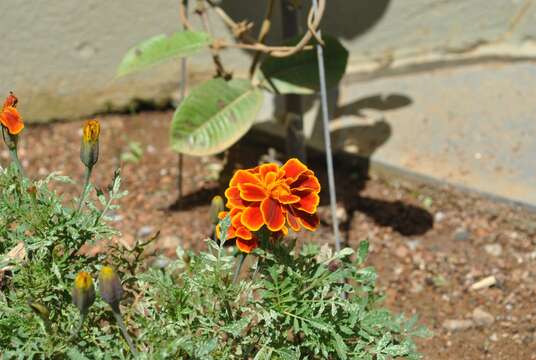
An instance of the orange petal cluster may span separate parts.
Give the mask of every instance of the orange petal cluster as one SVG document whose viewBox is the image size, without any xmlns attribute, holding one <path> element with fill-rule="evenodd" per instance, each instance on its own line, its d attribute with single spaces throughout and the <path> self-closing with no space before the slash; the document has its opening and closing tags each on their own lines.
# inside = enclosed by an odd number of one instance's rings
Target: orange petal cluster
<svg viewBox="0 0 536 360">
<path fill-rule="evenodd" d="M 297 159 L 293 158 L 289 160 L 281 167 L 273 163 L 264 164 L 249 170 L 240 170 L 236 172 L 230 182 L 229 188 L 225 192 L 231 223 L 228 234 L 228 238 L 237 238 L 237 246 L 241 251 L 250 252 L 259 245 L 253 233 L 265 226 L 272 232 L 278 232 L 287 233 L 289 227 L 295 231 L 302 227 L 312 231 L 316 230 L 319 222 L 316 212 L 319 202 L 320 183 L 312 171 Z M 221 218 L 228 213 L 221 213 Z"/>
<path fill-rule="evenodd" d="M 15 135 L 19 134 L 23 130 L 24 126 L 22 118 L 16 108 L 16 105 L 18 101 L 17 97 L 10 91 L 10 95 L 6 99 L 3 105 L 2 111 L 0 114 L 0 122 L 3 126 L 7 128 L 10 134 Z"/>
</svg>

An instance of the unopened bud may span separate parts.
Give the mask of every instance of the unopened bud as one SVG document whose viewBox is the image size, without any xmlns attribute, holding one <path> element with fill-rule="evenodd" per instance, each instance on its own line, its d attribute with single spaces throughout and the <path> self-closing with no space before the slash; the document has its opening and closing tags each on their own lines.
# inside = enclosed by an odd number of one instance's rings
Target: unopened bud
<svg viewBox="0 0 536 360">
<path fill-rule="evenodd" d="M 74 282 L 74 286 L 72 292 L 72 300 L 73 304 L 77 306 L 81 314 L 86 314 L 90 306 L 94 303 L 95 299 L 95 292 L 92 278 L 89 273 L 85 272 L 81 272 L 77 274 Z"/>
<path fill-rule="evenodd" d="M 99 145 L 100 125 L 97 120 L 88 120 L 83 129 L 83 133 L 81 145 L 80 156 L 81 160 L 87 168 L 91 168 L 95 165 L 98 160 L 99 152 Z"/>
<path fill-rule="evenodd" d="M 210 211 L 210 220 L 213 225 L 217 225 L 220 221 L 219 214 L 225 210 L 224 203 L 224 201 L 222 197 L 218 195 L 214 196 L 211 202 Z"/>
<path fill-rule="evenodd" d="M 118 276 L 112 268 L 108 266 L 103 266 L 100 271 L 99 276 L 99 288 L 101 296 L 104 300 L 107 303 L 111 306 L 113 311 L 119 313 L 119 303 L 123 294 L 123 289 L 120 280 Z"/>
</svg>

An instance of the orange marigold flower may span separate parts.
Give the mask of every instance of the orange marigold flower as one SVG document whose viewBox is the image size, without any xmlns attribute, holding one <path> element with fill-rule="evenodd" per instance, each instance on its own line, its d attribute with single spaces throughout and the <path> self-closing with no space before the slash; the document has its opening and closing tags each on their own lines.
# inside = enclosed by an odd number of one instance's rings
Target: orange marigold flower
<svg viewBox="0 0 536 360">
<path fill-rule="evenodd" d="M 0 122 L 2 126 L 6 127 L 11 135 L 16 135 L 20 133 L 24 128 L 24 124 L 21 116 L 16 108 L 18 101 L 17 97 L 10 91 L 10 95 L 6 99 L 3 106 L 2 111 L 0 114 Z"/>
<path fill-rule="evenodd" d="M 264 224 L 272 232 L 282 231 L 284 233 L 288 232 L 287 226 L 296 231 L 303 227 L 311 231 L 316 230 L 319 222 L 316 212 L 319 202 L 320 183 L 312 171 L 297 159 L 289 159 L 282 167 L 272 163 L 264 164 L 249 170 L 240 170 L 235 173 L 225 194 L 228 201 L 226 206 L 231 210 L 232 223 L 239 213 L 241 217 L 233 222 L 250 231 L 258 231 Z"/>
</svg>

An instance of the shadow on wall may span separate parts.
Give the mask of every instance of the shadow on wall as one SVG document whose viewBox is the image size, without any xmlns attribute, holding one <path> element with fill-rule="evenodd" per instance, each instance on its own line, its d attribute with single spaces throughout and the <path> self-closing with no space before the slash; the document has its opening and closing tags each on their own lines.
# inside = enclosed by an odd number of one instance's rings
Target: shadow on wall
<svg viewBox="0 0 536 360">
<path fill-rule="evenodd" d="M 326 9 L 321 25 L 323 31 L 340 38 L 350 40 L 358 37 L 364 34 L 377 24 L 385 13 L 391 0 L 358 1 L 344 0 L 327 0 Z M 253 34 L 258 34 L 268 1 L 269 0 L 255 0 L 255 10 L 251 7 L 247 7 L 241 2 L 234 0 L 224 0 L 221 5 L 224 10 L 234 19 L 239 21 L 248 19 L 254 23 Z M 280 6 L 276 3 L 271 32 L 268 38 L 268 43 L 279 43 L 282 37 L 281 24 L 281 17 Z M 307 8 L 312 1 L 302 1 L 304 8 L 300 11 L 301 20 L 300 24 L 306 24 Z"/>
</svg>

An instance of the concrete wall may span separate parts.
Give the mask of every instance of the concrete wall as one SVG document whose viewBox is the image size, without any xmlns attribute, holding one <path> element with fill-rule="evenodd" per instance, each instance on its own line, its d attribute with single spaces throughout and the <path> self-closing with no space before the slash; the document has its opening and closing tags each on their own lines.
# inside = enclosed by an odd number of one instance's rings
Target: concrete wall
<svg viewBox="0 0 536 360">
<path fill-rule="evenodd" d="M 134 98 L 161 100 L 167 98 L 176 88 L 179 76 L 177 63 L 160 66 L 146 73 L 118 80 L 114 79 L 115 69 L 126 50 L 146 38 L 155 34 L 173 32 L 179 28 L 177 0 L 86 0 L 82 1 L 62 0 L 18 0 L 0 2 L 0 32 L 2 36 L 3 51 L 0 57 L 0 95 L 15 89 L 21 100 L 21 108 L 28 121 L 40 121 L 78 117 L 127 105 Z M 329 0 L 324 29 L 341 37 L 352 53 L 348 79 L 360 80 L 466 61 L 478 61 L 491 58 L 520 59 L 532 59 L 536 54 L 536 47 L 533 42 L 536 31 L 536 8 L 531 1 L 513 0 L 373 0 Z M 254 1 L 225 0 L 222 5 L 234 18 L 260 20 L 266 0 L 255 0 L 255 6 L 251 8 L 244 6 Z M 210 76 L 212 71 L 209 56 L 205 55 L 197 58 L 191 67 L 193 79 Z M 250 56 L 237 50 L 224 53 L 224 59 L 235 72 L 240 72 Z M 225 28 L 214 18 L 214 31 L 218 34 L 227 35 Z M 271 41 L 275 41 L 279 32 L 277 28 Z"/>
</svg>

